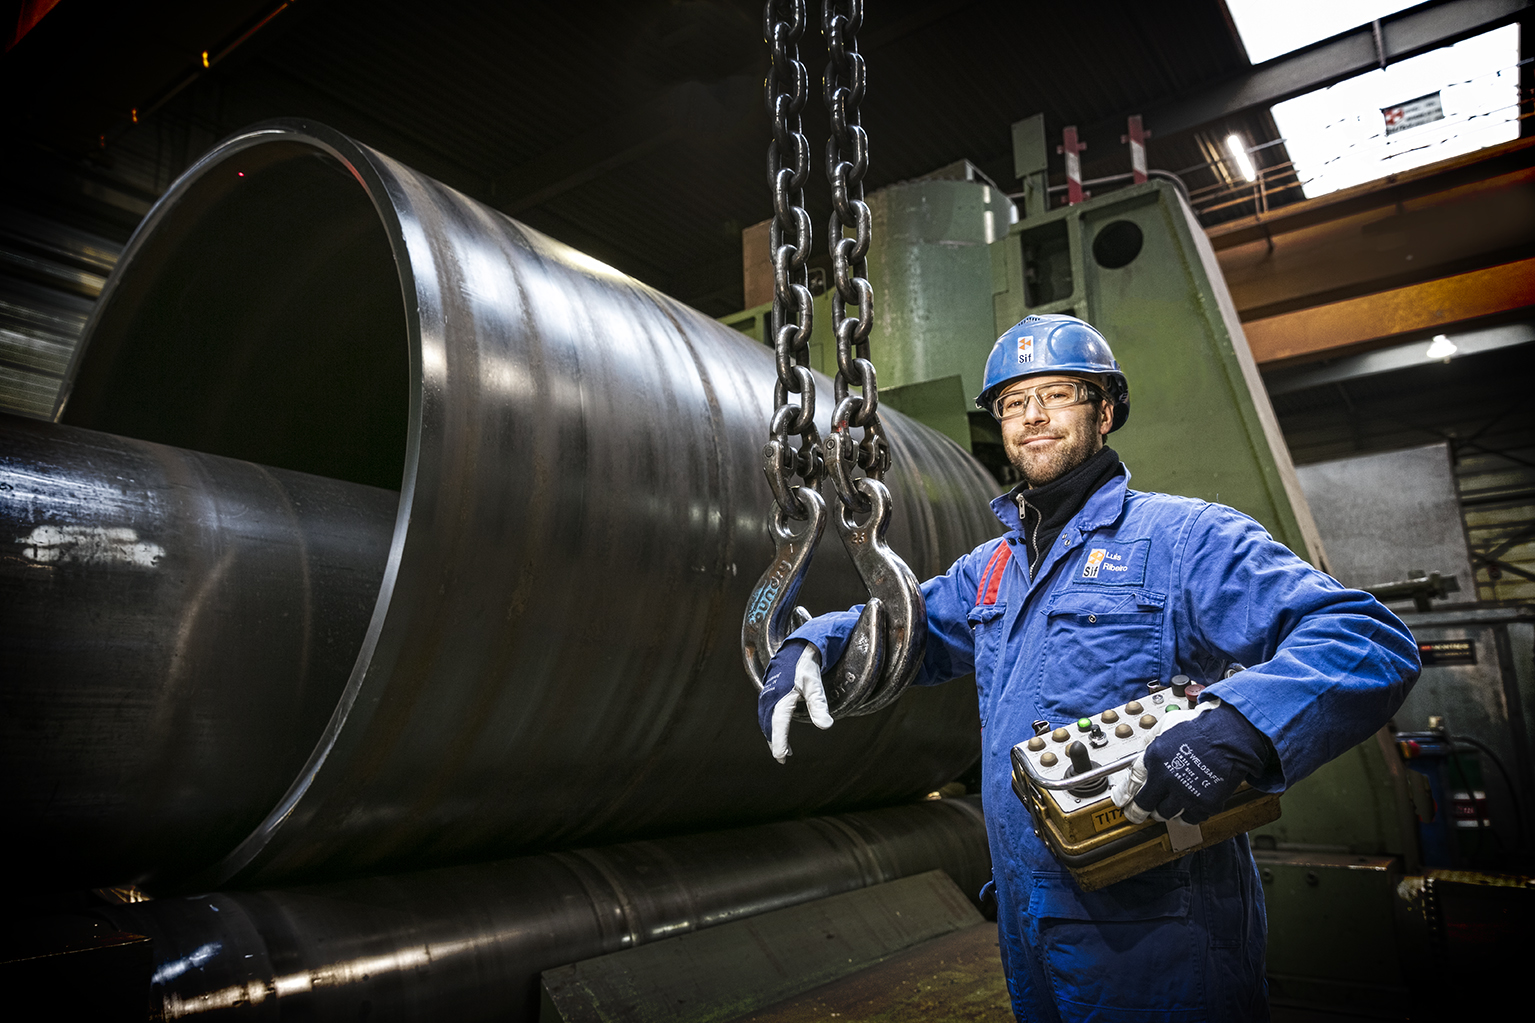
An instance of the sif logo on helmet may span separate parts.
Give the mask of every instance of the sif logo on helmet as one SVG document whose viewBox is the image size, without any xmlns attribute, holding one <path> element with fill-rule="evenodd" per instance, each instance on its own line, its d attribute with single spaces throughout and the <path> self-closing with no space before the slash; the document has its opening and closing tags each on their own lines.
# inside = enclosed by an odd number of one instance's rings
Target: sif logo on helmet
<svg viewBox="0 0 1535 1023">
<path fill-rule="evenodd" d="M 1113 404 L 1112 432 L 1125 424 L 1129 414 L 1128 382 L 1103 335 L 1083 320 L 1070 316 L 1055 314 L 1038 314 L 1026 317 L 998 338 L 986 363 L 982 390 L 976 399 L 977 407 L 989 410 L 993 400 L 1009 383 L 1026 377 L 1046 374 L 1089 375 L 1103 378 L 1105 391 Z"/>
</svg>

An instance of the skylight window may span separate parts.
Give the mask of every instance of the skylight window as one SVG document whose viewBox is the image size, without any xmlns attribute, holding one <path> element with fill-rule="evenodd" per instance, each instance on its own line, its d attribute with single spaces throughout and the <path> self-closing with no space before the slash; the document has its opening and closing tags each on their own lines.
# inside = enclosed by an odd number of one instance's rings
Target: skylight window
<svg viewBox="0 0 1535 1023">
<path fill-rule="evenodd" d="M 1270 110 L 1308 198 L 1519 138 L 1518 101 L 1519 26 L 1508 25 L 1449 47 L 1432 51 L 1273 106 Z"/>
<path fill-rule="evenodd" d="M 1419 0 L 1275 0 L 1226 0 L 1227 6 L 1252 63 L 1256 64 L 1416 5 Z"/>
</svg>

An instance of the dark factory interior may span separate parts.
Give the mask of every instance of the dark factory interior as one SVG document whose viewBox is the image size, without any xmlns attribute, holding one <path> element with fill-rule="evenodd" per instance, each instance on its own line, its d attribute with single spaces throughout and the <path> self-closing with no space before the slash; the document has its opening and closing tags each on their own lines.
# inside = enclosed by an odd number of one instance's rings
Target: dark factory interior
<svg viewBox="0 0 1535 1023">
<path fill-rule="evenodd" d="M 1530 963 L 1535 857 L 1535 5 L 1531 0 L 1114 0 L 1091 7 L 992 0 L 665 0 L 421 5 L 388 0 L 0 0 L 0 610 L 0 734 L 10 878 L 0 968 L 17 1019 L 470 1021 L 1239 1020 L 1320 1023 L 1438 1018 L 1467 1006 L 1466 981 Z"/>
</svg>

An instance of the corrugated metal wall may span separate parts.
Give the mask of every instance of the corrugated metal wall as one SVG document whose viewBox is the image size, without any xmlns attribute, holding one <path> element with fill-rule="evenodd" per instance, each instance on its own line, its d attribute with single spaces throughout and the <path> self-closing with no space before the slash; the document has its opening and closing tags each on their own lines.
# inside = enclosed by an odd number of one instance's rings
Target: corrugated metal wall
<svg viewBox="0 0 1535 1023">
<path fill-rule="evenodd" d="M 0 205 L 0 408 L 36 418 L 51 418 L 56 397 L 71 356 L 95 301 L 122 248 L 120 244 L 38 213 Z"/>
<path fill-rule="evenodd" d="M 1282 431 L 1298 465 L 1364 453 L 1393 450 L 1444 440 L 1450 443 L 1461 507 L 1477 577 L 1479 600 L 1535 600 L 1535 427 L 1528 371 L 1531 343 L 1453 360 L 1449 365 L 1435 363 L 1273 396 Z M 1399 485 L 1410 488 L 1415 482 L 1404 478 Z"/>
<path fill-rule="evenodd" d="M 1476 562 L 1479 595 L 1485 600 L 1535 600 L 1535 512 L 1535 431 L 1529 424 L 1534 417 L 1526 405 L 1521 420 L 1486 440 L 1504 448 L 1501 454 L 1478 452 L 1462 453 L 1456 466 L 1462 508 L 1472 549 L 1483 557 Z"/>
<path fill-rule="evenodd" d="M 72 159 L 43 147 L 13 138 L 0 164 L 0 330 L 0 409 L 37 418 L 50 418 L 60 384 L 95 301 L 126 242 L 169 177 L 157 189 L 138 164 L 107 153 L 92 159 Z"/>
</svg>

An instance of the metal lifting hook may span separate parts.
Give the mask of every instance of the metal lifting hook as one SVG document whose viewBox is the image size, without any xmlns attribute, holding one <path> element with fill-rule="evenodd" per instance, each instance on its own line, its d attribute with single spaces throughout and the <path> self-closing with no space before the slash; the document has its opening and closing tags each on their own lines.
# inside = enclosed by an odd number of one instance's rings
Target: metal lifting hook
<svg viewBox="0 0 1535 1023">
<path fill-rule="evenodd" d="M 759 694 L 769 664 L 789 634 L 810 619 L 809 611 L 793 604 L 824 531 L 827 505 L 817 490 L 809 485 L 785 489 L 784 496 L 795 500 L 774 504 L 769 525 L 775 548 L 773 560 L 756 585 L 749 600 L 742 627 L 742 649 L 744 665 Z M 885 615 L 880 598 L 871 598 L 847 643 L 847 651 L 836 666 L 828 702 L 833 717 L 867 712 L 856 708 L 875 682 L 883 659 Z M 785 444 L 775 439 L 764 446 L 765 471 L 776 492 L 782 484 L 775 469 L 781 468 Z M 792 530 L 790 515 L 784 509 L 798 504 L 806 511 L 805 526 L 797 533 Z M 837 515 L 839 532 L 844 530 L 845 513 Z M 809 719 L 802 707 L 795 716 L 803 720 Z M 854 561 L 861 575 L 865 574 L 863 565 Z"/>
<path fill-rule="evenodd" d="M 926 637 L 925 601 L 916 577 L 904 561 L 885 543 L 892 506 L 889 490 L 877 479 L 862 476 L 852 483 L 870 508 L 862 523 L 854 518 L 847 503 L 840 502 L 834 521 L 843 544 L 870 596 L 841 658 L 828 677 L 828 698 L 833 717 L 875 713 L 896 700 L 910 685 L 922 663 Z"/>
<path fill-rule="evenodd" d="M 809 612 L 793 605 L 824 529 L 826 511 L 824 499 L 812 487 L 794 487 L 794 493 L 808 511 L 807 524 L 798 534 L 791 531 L 789 517 L 777 503 L 771 511 L 770 528 L 775 547 L 773 560 L 752 591 L 742 623 L 742 650 L 744 665 L 757 691 L 761 692 L 769 663 L 789 634 L 810 618 Z"/>
<path fill-rule="evenodd" d="M 913 572 L 886 542 L 892 504 L 888 489 L 878 480 L 863 476 L 852 482 L 869 510 L 863 521 L 856 520 L 845 503 L 840 502 L 833 522 L 869 596 L 838 661 L 826 674 L 828 707 L 834 718 L 873 713 L 892 703 L 910 684 L 921 664 L 926 639 L 925 602 Z M 786 515 L 776 504 L 769 524 L 776 548 L 773 560 L 753 591 L 743 622 L 742 645 L 744 664 L 759 693 L 770 661 L 790 633 L 810 618 L 808 611 L 793 604 L 824 530 L 826 503 L 817 490 L 801 486 L 793 491 L 809 512 L 806 526 L 795 534 Z M 778 456 L 771 443 L 765 453 L 771 464 Z"/>
</svg>

